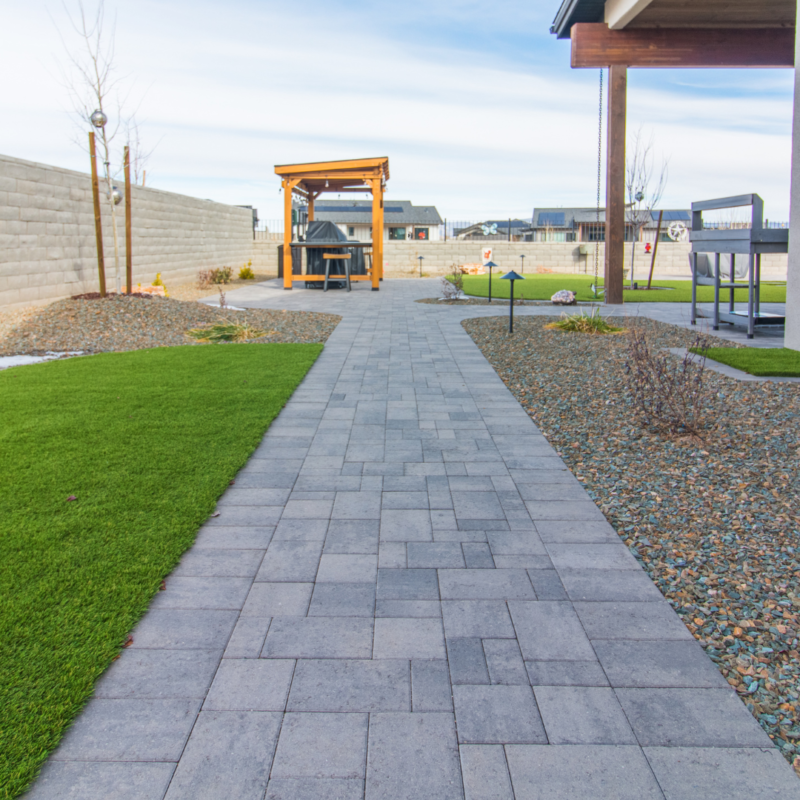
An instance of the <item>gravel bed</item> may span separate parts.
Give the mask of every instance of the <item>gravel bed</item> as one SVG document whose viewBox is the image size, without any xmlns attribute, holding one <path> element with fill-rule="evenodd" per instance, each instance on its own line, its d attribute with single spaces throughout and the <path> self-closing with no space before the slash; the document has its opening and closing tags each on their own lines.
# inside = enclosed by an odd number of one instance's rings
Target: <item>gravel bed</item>
<svg viewBox="0 0 800 800">
<path fill-rule="evenodd" d="M 523 317 L 515 320 L 515 334 L 508 335 L 505 318 L 465 320 L 464 327 L 579 480 L 768 734 L 800 775 L 800 659 L 798 636 L 800 601 L 800 483 L 798 479 L 800 386 L 792 383 L 742 382 L 707 370 L 705 380 L 714 392 L 708 410 L 708 423 L 701 440 L 658 435 L 635 424 L 624 390 L 627 336 L 590 336 L 543 329 L 552 318 Z M 655 347 L 686 347 L 693 341 L 692 331 L 648 320 L 639 320 Z M 731 343 L 711 339 L 715 347 Z"/>
<path fill-rule="evenodd" d="M 337 315 L 307 312 L 268 310 L 252 310 L 236 311 L 211 307 L 200 303 L 157 297 L 144 298 L 114 296 L 96 300 L 60 300 L 23 316 L 19 322 L 0 328 L 0 355 L 41 355 L 48 351 L 81 351 L 88 352 L 122 351 L 199 343 L 185 335 L 188 329 L 206 326 L 224 320 L 235 322 L 245 321 L 269 333 L 258 342 L 324 342 L 342 318 Z"/>
</svg>

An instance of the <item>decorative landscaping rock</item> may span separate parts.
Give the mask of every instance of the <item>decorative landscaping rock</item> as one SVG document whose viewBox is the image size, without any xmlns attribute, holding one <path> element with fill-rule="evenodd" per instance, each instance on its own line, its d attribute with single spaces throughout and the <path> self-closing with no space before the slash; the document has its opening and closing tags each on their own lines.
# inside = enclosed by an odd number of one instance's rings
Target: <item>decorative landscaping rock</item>
<svg viewBox="0 0 800 800">
<path fill-rule="evenodd" d="M 788 383 L 740 381 L 708 371 L 704 379 L 712 390 L 702 439 L 662 436 L 637 423 L 625 392 L 626 337 L 595 337 L 578 334 L 562 335 L 544 327 L 553 317 L 522 317 L 516 320 L 514 337 L 508 337 L 504 318 L 469 319 L 462 323 L 497 372 L 577 478 L 734 689 L 783 754 L 800 773 L 800 589 L 800 442 L 797 420 L 800 415 L 800 385 Z M 653 348 L 689 347 L 695 333 L 640 317 Z M 710 337 L 712 346 L 730 346 L 730 342 Z M 610 318 L 612 324 L 630 324 L 630 319 Z"/>
<path fill-rule="evenodd" d="M 551 298 L 552 303 L 556 305 L 576 305 L 576 295 L 574 292 L 567 290 L 560 290 L 554 294 Z"/>
</svg>

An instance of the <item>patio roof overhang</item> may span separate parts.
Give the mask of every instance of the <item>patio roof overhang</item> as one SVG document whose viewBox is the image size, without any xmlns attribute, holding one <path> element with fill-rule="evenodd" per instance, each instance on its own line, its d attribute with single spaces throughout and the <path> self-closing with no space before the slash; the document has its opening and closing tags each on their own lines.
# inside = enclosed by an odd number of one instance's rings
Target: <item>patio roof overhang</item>
<svg viewBox="0 0 800 800">
<path fill-rule="evenodd" d="M 614 0 L 563 0 L 550 31 L 559 37 L 571 39 L 571 67 L 576 68 L 609 68 L 606 203 L 608 221 L 605 254 L 606 303 L 622 303 L 624 228 L 625 143 L 627 68 L 793 68 L 795 63 L 795 27 L 797 10 L 795 0 Z"/>
</svg>

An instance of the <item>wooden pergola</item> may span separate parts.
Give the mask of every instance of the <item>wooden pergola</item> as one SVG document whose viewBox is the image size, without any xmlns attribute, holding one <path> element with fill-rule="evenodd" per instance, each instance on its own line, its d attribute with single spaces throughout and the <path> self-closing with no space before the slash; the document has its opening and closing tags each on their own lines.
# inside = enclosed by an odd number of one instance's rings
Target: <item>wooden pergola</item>
<svg viewBox="0 0 800 800">
<path fill-rule="evenodd" d="M 571 39 L 571 68 L 609 68 L 609 75 L 606 183 L 605 297 L 607 304 L 623 303 L 623 251 L 625 231 L 625 157 L 627 68 L 793 68 L 795 61 L 795 0 L 622 0 L 563 0 L 551 30 L 559 37 Z"/>
<path fill-rule="evenodd" d="M 373 291 L 379 291 L 379 282 L 383 276 L 383 247 L 384 209 L 383 196 L 385 185 L 389 177 L 389 157 L 372 158 L 275 166 L 275 173 L 281 177 L 284 194 L 284 222 L 283 271 L 284 289 L 292 289 L 292 281 L 324 281 L 324 275 L 292 275 L 292 198 L 297 197 L 307 202 L 309 222 L 314 220 L 314 202 L 322 193 L 370 192 L 373 198 L 372 215 L 372 266 L 367 275 L 351 275 L 351 281 L 371 280 Z"/>
</svg>

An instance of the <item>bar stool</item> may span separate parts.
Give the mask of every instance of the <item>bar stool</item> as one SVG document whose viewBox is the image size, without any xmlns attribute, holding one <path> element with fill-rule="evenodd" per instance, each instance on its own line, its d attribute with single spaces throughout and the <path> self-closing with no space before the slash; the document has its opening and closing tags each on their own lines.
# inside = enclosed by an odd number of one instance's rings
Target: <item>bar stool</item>
<svg viewBox="0 0 800 800">
<path fill-rule="evenodd" d="M 324 291 L 328 292 L 328 284 L 330 273 L 331 261 L 336 260 L 343 260 L 344 262 L 347 290 L 349 292 L 351 291 L 350 274 L 350 264 L 351 254 L 339 254 L 323 253 L 323 259 L 326 262 L 325 269 Z"/>
</svg>

